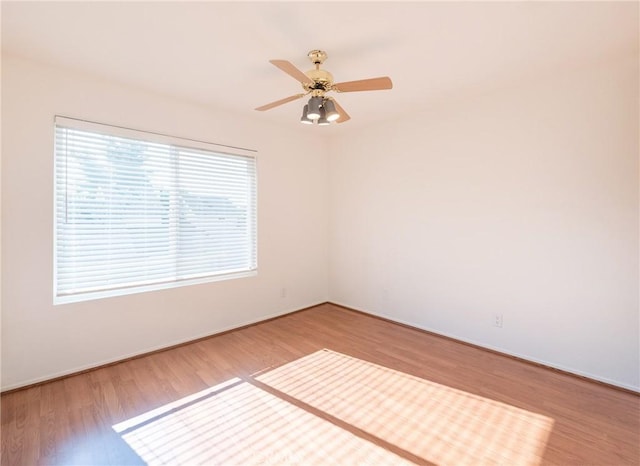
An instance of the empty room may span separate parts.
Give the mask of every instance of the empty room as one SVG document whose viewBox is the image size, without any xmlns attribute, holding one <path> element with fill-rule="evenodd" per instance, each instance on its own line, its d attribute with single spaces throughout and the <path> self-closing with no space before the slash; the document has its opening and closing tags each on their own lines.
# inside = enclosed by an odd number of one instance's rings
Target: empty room
<svg viewBox="0 0 640 466">
<path fill-rule="evenodd" d="M 636 2 L 357 2 L 1 1 L 1 339 L 1 465 L 101 465 L 640 465 L 640 4 Z"/>
</svg>

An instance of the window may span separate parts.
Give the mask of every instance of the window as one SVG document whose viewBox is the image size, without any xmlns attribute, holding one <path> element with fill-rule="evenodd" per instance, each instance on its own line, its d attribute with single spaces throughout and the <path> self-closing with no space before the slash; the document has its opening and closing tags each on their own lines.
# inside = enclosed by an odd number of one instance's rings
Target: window
<svg viewBox="0 0 640 466">
<path fill-rule="evenodd" d="M 55 119 L 55 216 L 54 303 L 71 302 L 255 274 L 257 266 L 256 225 L 256 160 L 250 151 L 60 117 Z"/>
</svg>

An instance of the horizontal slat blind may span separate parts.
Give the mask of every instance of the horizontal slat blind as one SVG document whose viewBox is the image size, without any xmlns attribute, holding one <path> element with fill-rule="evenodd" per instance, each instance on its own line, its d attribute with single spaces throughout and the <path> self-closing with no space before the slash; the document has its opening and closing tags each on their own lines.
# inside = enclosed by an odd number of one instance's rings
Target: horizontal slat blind
<svg viewBox="0 0 640 466">
<path fill-rule="evenodd" d="M 66 120 L 57 119 L 55 139 L 56 198 L 55 265 L 56 297 L 60 297 L 209 277 L 217 277 L 256 270 L 256 169 L 254 156 L 238 155 L 145 140 L 146 133 L 125 137 L 111 133 L 108 126 L 90 130 L 76 128 Z"/>
</svg>

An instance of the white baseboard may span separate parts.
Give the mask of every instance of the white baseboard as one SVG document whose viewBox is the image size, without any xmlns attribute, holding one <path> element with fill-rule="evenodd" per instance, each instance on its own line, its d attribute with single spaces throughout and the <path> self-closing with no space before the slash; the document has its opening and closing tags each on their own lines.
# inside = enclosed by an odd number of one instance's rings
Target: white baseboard
<svg viewBox="0 0 640 466">
<path fill-rule="evenodd" d="M 326 300 L 321 302 L 300 308 L 290 309 L 275 313 L 263 316 L 259 318 L 224 327 L 211 331 L 181 339 L 171 341 L 157 346 L 149 347 L 137 352 L 119 355 L 116 357 L 81 366 L 35 378 L 4 386 L 0 390 L 2 392 L 13 390 L 71 375 L 98 368 L 102 366 L 113 364 L 129 359 L 138 357 L 142 357 L 147 354 L 166 349 L 179 345 L 186 344 L 203 338 L 212 337 L 218 334 L 233 330 L 250 325 L 257 324 L 274 318 L 284 316 L 305 309 L 321 305 L 326 303 Z"/>
<path fill-rule="evenodd" d="M 329 304 L 333 304 L 358 311 L 363 313 L 382 318 L 401 324 L 431 333 L 476 346 L 534 363 L 564 372 L 625 389 L 633 392 L 640 393 L 640 386 L 634 386 L 576 369 L 523 354 L 511 351 L 500 347 L 487 344 L 446 332 L 434 329 L 412 322 L 401 320 L 385 314 L 372 312 L 360 309 L 358 307 L 330 300 Z"/>
</svg>

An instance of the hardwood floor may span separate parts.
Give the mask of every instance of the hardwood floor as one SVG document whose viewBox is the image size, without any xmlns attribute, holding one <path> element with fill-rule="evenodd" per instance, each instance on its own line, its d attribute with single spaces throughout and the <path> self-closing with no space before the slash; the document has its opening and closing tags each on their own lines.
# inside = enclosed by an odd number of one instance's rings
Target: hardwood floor
<svg viewBox="0 0 640 466">
<path fill-rule="evenodd" d="M 187 464 L 477 464 L 640 465 L 640 400 L 638 396 L 330 305 L 323 305 L 268 322 L 68 378 L 1 396 L 2 465 Z"/>
</svg>

